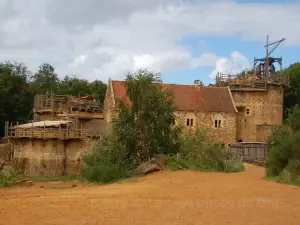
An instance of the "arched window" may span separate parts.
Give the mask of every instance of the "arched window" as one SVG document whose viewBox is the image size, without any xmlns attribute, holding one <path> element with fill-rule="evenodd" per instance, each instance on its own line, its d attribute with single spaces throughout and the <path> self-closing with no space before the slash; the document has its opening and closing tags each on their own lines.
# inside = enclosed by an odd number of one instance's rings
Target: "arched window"
<svg viewBox="0 0 300 225">
<path fill-rule="evenodd" d="M 224 120 L 221 114 L 215 114 L 217 115 L 213 116 L 213 127 L 216 128 L 220 128 L 224 127 Z"/>
</svg>

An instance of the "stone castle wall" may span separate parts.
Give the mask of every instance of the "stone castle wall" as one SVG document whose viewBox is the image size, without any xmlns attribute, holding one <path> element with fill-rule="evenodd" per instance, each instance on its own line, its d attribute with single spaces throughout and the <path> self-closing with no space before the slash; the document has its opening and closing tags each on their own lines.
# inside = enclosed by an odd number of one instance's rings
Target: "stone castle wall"
<svg viewBox="0 0 300 225">
<path fill-rule="evenodd" d="M 64 141 L 60 140 L 53 140 L 31 139 L 20 139 L 13 142 L 14 146 L 14 155 L 13 164 L 15 169 L 19 172 L 27 176 L 52 176 L 63 175 L 64 169 Z"/>
<path fill-rule="evenodd" d="M 179 111 L 175 112 L 176 118 L 176 123 L 182 125 L 186 131 L 190 130 L 194 131 L 198 128 L 202 130 L 206 130 L 208 136 L 218 142 L 226 144 L 230 143 L 235 142 L 236 128 L 236 117 L 235 113 L 213 112 L 194 112 Z M 191 119 L 193 120 L 193 124 L 191 126 Z M 217 122 L 220 121 L 220 125 L 219 122 Z"/>
<path fill-rule="evenodd" d="M 21 173 L 27 176 L 60 176 L 65 174 L 74 175 L 79 175 L 82 164 L 82 157 L 85 152 L 89 150 L 94 146 L 95 142 L 89 139 L 79 140 L 57 140 L 51 139 L 47 140 L 39 139 L 20 139 L 13 142 L 14 150 L 14 154 L 13 163 L 14 167 Z"/>
<path fill-rule="evenodd" d="M 265 132 L 261 130 L 262 128 L 256 129 L 261 125 L 272 127 L 274 125 L 278 125 L 282 124 L 283 114 L 283 88 L 275 87 L 269 87 L 267 92 L 261 91 L 232 91 L 232 95 L 236 105 L 238 111 L 237 116 L 237 139 L 241 139 L 242 141 L 249 142 L 263 141 L 267 141 L 268 135 L 263 135 L 263 137 L 257 138 L 260 134 L 259 132 Z"/>
</svg>

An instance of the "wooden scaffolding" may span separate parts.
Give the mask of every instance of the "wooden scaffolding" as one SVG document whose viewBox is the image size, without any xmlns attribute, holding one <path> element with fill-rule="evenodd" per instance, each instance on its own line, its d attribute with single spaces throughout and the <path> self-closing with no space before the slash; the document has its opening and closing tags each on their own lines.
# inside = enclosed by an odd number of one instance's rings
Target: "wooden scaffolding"
<svg viewBox="0 0 300 225">
<path fill-rule="evenodd" d="M 76 120 L 74 121 L 45 121 L 35 122 L 24 124 L 19 124 L 18 122 L 15 124 L 7 122 L 5 124 L 5 137 L 12 139 L 25 138 L 48 139 L 59 139 L 63 140 L 72 139 L 83 139 L 86 135 L 86 130 L 82 128 L 82 124 Z"/>
<path fill-rule="evenodd" d="M 34 114 L 33 119 L 35 121 L 45 120 L 45 118 L 50 120 L 54 120 L 61 119 L 65 117 L 70 117 L 92 119 L 103 119 L 103 110 L 93 96 L 77 97 L 72 96 L 68 95 L 56 95 L 52 93 L 48 93 L 41 95 L 36 95 L 34 99 L 34 103 L 33 114 Z"/>
</svg>

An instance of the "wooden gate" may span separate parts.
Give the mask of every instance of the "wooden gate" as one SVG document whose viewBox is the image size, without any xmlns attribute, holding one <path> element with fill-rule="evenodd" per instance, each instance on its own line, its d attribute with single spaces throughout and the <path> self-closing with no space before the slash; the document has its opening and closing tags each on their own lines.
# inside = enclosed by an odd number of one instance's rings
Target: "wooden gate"
<svg viewBox="0 0 300 225">
<path fill-rule="evenodd" d="M 266 142 L 239 142 L 231 144 L 229 149 L 228 149 L 230 156 L 240 161 L 249 162 L 259 161 L 260 162 L 265 162 L 267 158 L 268 147 Z"/>
</svg>

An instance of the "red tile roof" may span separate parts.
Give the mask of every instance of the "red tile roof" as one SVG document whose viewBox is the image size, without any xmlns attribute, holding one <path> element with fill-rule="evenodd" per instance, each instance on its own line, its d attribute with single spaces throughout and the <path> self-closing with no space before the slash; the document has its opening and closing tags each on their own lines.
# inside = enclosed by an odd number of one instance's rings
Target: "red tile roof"
<svg viewBox="0 0 300 225">
<path fill-rule="evenodd" d="M 197 88 L 193 85 L 166 84 L 161 84 L 163 87 L 163 89 L 171 89 L 173 93 L 174 98 L 174 102 L 181 111 L 195 111 L 218 112 L 235 112 L 235 108 L 228 88 L 222 87 L 201 87 Z M 112 81 L 112 85 L 115 98 L 118 99 L 124 98 L 127 100 L 129 100 L 126 94 L 126 87 L 124 86 L 122 81 Z"/>
</svg>

